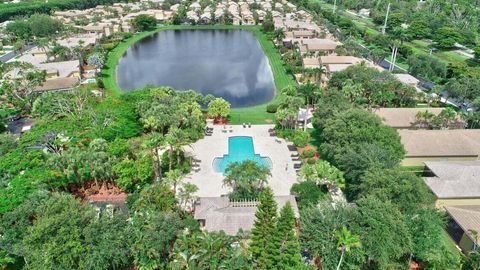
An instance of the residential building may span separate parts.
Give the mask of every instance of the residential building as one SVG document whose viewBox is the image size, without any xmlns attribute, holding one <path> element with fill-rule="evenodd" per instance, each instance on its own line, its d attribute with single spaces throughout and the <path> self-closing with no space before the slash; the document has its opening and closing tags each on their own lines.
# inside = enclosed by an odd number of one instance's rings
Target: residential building
<svg viewBox="0 0 480 270">
<path fill-rule="evenodd" d="M 223 231 L 229 235 L 236 235 L 241 230 L 250 232 L 253 227 L 255 219 L 255 214 L 257 210 L 258 201 L 242 201 L 234 202 L 230 201 L 228 197 L 200 197 L 194 207 L 194 218 L 200 222 L 202 229 L 211 232 L 216 232 Z M 279 211 L 288 202 L 290 202 L 296 218 L 299 218 L 299 213 L 296 201 L 294 196 L 289 195 L 287 196 L 276 196 L 275 199 Z"/>
<path fill-rule="evenodd" d="M 447 227 L 447 231 L 452 239 L 458 246 L 463 252 L 467 253 L 478 248 L 479 243 L 479 239 L 476 233 L 480 232 L 480 205 L 453 205 L 451 206 L 445 206 L 445 209 L 449 216 L 450 220 Z"/>
<path fill-rule="evenodd" d="M 416 130 L 400 129 L 398 131 L 407 154 L 402 162 L 403 166 L 420 166 L 429 161 L 459 161 L 478 160 L 480 153 L 480 130 L 467 129 L 445 130 Z"/>
<path fill-rule="evenodd" d="M 419 122 L 417 118 L 417 115 L 422 112 L 429 112 L 435 115 L 439 115 L 445 108 L 379 108 L 372 111 L 383 120 L 385 124 L 396 129 L 416 129 Z"/>
</svg>

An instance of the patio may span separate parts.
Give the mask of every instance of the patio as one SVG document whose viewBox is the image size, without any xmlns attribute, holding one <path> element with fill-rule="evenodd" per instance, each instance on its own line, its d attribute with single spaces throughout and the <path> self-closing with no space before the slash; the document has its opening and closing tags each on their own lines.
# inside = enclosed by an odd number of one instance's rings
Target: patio
<svg viewBox="0 0 480 270">
<path fill-rule="evenodd" d="M 193 171 L 186 177 L 186 181 L 190 182 L 198 186 L 199 189 L 196 195 L 200 197 L 216 197 L 228 194 L 230 189 L 223 186 L 223 181 L 224 177 L 222 173 L 215 172 L 213 165 L 214 158 L 222 156 L 228 153 L 228 138 L 234 136 L 251 136 L 253 139 L 255 153 L 265 157 L 269 157 L 272 162 L 271 176 L 268 181 L 269 185 L 276 196 L 285 195 L 289 195 L 291 186 L 295 183 L 297 178 L 296 174 L 291 156 L 292 153 L 288 148 L 285 140 L 270 136 L 268 130 L 274 127 L 273 125 L 254 125 L 250 127 L 244 127 L 240 125 L 227 126 L 225 131 L 223 126 L 213 126 L 213 134 L 198 141 L 192 145 L 194 158 L 200 160 L 198 168 L 198 171 Z"/>
</svg>

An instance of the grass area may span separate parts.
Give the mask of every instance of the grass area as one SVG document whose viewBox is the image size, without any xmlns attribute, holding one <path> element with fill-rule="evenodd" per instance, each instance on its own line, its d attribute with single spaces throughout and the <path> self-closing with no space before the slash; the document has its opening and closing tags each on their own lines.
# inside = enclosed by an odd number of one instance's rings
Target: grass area
<svg viewBox="0 0 480 270">
<path fill-rule="evenodd" d="M 116 81 L 116 65 L 130 46 L 136 42 L 157 32 L 167 30 L 206 30 L 217 29 L 222 30 L 235 29 L 239 29 L 251 31 L 256 37 L 258 41 L 269 61 L 273 75 L 276 88 L 276 96 L 272 102 L 279 102 L 282 98 L 278 91 L 288 86 L 296 84 L 293 78 L 286 70 L 282 59 L 274 45 L 262 31 L 259 26 L 216 25 L 166 25 L 151 31 L 143 32 L 139 33 L 117 45 L 108 55 L 105 66 L 102 71 L 102 76 L 105 87 L 109 94 L 116 95 L 123 94 Z M 230 114 L 229 119 L 232 124 L 250 123 L 255 124 L 265 124 L 272 123 L 274 119 L 274 114 L 266 113 L 266 104 L 254 106 L 253 107 L 239 108 L 232 109 Z"/>
<path fill-rule="evenodd" d="M 445 230 L 444 229 L 442 236 L 442 240 L 444 244 L 447 249 L 448 250 L 453 254 L 458 254 L 461 256 L 463 256 L 460 251 L 454 243 L 453 241 Z"/>
</svg>

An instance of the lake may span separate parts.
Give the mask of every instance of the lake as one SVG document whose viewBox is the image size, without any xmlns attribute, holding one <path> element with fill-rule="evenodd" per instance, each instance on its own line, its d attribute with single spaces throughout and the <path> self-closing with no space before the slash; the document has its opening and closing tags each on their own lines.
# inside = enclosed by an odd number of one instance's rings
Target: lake
<svg viewBox="0 0 480 270">
<path fill-rule="evenodd" d="M 125 91 L 142 88 L 147 85 L 162 86 L 168 86 L 181 90 L 192 89 L 205 95 L 209 94 L 226 99 L 235 107 L 244 107 L 262 104 L 271 101 L 275 95 L 275 87 L 272 73 L 268 60 L 254 34 L 247 30 L 165 30 L 143 39 L 131 46 L 119 62 L 116 71 L 117 82 L 120 88 Z"/>
</svg>

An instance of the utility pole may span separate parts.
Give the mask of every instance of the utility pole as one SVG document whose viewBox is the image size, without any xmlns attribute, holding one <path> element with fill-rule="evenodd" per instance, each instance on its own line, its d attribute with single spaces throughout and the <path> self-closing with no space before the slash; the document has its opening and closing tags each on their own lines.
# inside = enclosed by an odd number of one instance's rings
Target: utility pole
<svg viewBox="0 0 480 270">
<path fill-rule="evenodd" d="M 335 14 L 336 10 L 336 4 L 337 0 L 334 0 L 333 10 L 333 14 Z"/>
<path fill-rule="evenodd" d="M 382 29 L 382 34 L 385 34 L 387 26 L 388 16 L 389 16 L 390 6 L 391 5 L 389 2 L 387 9 L 385 20 L 384 25 Z"/>
</svg>

